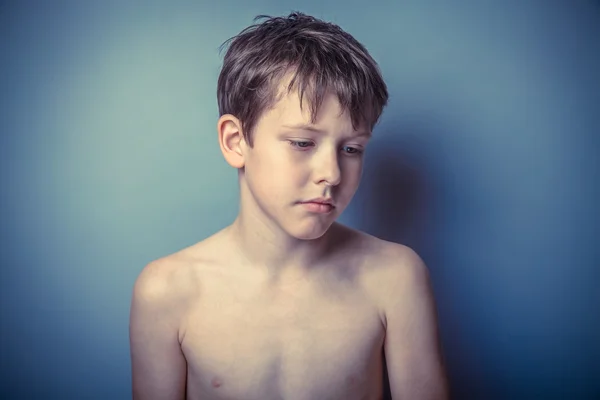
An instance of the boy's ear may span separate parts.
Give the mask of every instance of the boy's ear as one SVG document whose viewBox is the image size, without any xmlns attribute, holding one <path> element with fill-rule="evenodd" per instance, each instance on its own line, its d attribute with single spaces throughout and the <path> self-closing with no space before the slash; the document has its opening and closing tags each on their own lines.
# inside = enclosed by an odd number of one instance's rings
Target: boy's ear
<svg viewBox="0 0 600 400">
<path fill-rule="evenodd" d="M 244 160 L 244 150 L 246 147 L 246 143 L 243 134 L 240 121 L 234 116 L 230 114 L 225 114 L 219 118 L 217 125 L 218 137 L 221 150 L 228 164 L 235 168 L 243 168 L 245 163 Z"/>
</svg>

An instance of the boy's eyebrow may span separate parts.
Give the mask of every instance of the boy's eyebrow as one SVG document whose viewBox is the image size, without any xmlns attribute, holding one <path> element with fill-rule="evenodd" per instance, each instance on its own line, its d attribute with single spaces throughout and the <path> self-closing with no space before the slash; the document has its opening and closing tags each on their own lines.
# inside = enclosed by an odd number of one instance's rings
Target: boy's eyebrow
<svg viewBox="0 0 600 400">
<path fill-rule="evenodd" d="M 301 124 L 291 125 L 283 125 L 284 128 L 287 128 L 297 130 L 304 130 L 311 131 L 319 133 L 327 133 L 323 130 L 318 128 L 313 125 L 309 124 L 299 123 Z M 369 131 L 359 131 L 354 135 L 355 137 L 364 136 L 370 138 L 373 134 Z"/>
</svg>

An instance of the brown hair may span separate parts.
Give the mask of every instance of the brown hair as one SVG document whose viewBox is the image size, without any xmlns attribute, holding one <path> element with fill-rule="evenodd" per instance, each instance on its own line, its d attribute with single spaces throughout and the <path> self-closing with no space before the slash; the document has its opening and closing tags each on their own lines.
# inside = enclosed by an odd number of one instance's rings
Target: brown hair
<svg viewBox="0 0 600 400">
<path fill-rule="evenodd" d="M 301 108 L 304 94 L 308 94 L 312 123 L 314 123 L 325 94 L 329 91 L 336 94 L 343 110 L 349 112 L 354 130 L 364 123 L 371 130 L 377 122 L 388 100 L 387 88 L 377 64 L 361 44 L 337 25 L 323 21 L 299 12 L 294 12 L 286 17 L 272 17 L 261 15 L 254 19 L 255 23 L 221 45 L 221 50 L 229 44 L 218 80 L 217 97 L 220 115 L 229 114 L 235 115 L 241 122 L 243 132 L 248 144 L 252 146 L 251 133 L 262 113 L 274 106 L 279 99 L 278 85 L 286 74 L 291 73 L 292 77 L 287 89 L 289 94 L 296 87 L 299 91 Z M 258 25 L 258 19 L 267 19 Z"/>
</svg>

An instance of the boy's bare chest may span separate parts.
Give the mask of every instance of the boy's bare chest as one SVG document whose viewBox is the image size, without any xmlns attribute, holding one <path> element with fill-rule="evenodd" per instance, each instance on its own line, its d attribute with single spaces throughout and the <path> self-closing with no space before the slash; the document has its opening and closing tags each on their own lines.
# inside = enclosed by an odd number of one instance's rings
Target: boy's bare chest
<svg viewBox="0 0 600 400">
<path fill-rule="evenodd" d="M 376 307 L 365 293 L 356 285 L 335 285 L 327 290 L 319 285 L 274 292 L 264 291 L 238 286 L 220 287 L 216 281 L 212 288 L 206 287 L 201 300 L 192 309 L 187 319 L 182 347 L 188 363 L 188 398 L 269 399 L 319 399 L 326 398 L 363 399 L 378 398 L 381 389 L 382 363 L 381 354 L 384 336 L 384 330 Z"/>
</svg>

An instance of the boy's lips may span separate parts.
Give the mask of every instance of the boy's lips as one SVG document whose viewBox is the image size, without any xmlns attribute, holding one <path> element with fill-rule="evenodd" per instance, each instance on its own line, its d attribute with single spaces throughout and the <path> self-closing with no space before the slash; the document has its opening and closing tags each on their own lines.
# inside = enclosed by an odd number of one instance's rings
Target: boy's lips
<svg viewBox="0 0 600 400">
<path fill-rule="evenodd" d="M 298 203 L 302 205 L 306 210 L 312 213 L 321 214 L 328 214 L 332 212 L 335 208 L 335 206 L 331 198 L 318 197 L 320 198 L 315 198 L 305 201 L 301 201 Z"/>
<path fill-rule="evenodd" d="M 306 204 L 311 204 L 309 203 L 326 205 L 333 207 L 335 207 L 335 205 L 332 199 L 333 198 L 329 198 L 319 197 L 318 198 L 314 198 L 306 201 L 302 201 L 299 203 Z"/>
</svg>

